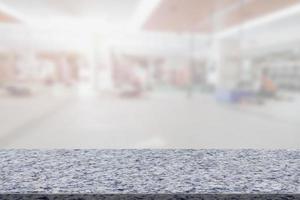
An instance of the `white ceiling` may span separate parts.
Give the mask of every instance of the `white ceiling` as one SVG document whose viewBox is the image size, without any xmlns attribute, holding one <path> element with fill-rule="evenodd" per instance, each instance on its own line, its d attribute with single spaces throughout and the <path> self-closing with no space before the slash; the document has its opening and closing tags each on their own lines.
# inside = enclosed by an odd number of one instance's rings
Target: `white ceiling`
<svg viewBox="0 0 300 200">
<path fill-rule="evenodd" d="M 219 33 L 219 40 L 224 41 L 227 45 L 234 44 L 239 41 L 244 51 L 254 55 L 259 55 L 265 52 L 278 51 L 288 48 L 299 46 L 300 42 L 300 28 L 299 24 L 300 20 L 300 3 L 299 5 L 282 10 L 248 22 L 238 26 L 224 31 Z"/>
<path fill-rule="evenodd" d="M 76 23 L 81 20 L 96 22 L 100 21 L 104 21 L 109 24 L 115 25 L 116 26 L 123 25 L 131 20 L 132 16 L 135 12 L 142 0 L 0 0 L 0 8 L 11 11 L 11 13 L 22 20 L 29 22 L 40 22 L 44 23 L 51 22 L 59 22 L 71 21 Z"/>
<path fill-rule="evenodd" d="M 148 12 L 158 4 L 160 0 L 0 0 L 0 10 L 5 10 L 30 22 L 40 22 L 43 26 L 54 22 L 62 22 L 63 26 L 67 26 L 63 21 L 71 21 L 76 23 L 81 21 L 80 25 L 85 24 L 84 20 L 91 21 L 92 26 L 99 26 L 104 25 L 99 21 L 103 21 L 114 26 L 121 27 L 127 24 L 135 18 L 138 22 L 142 18 L 141 14 L 147 15 L 145 8 L 149 8 Z M 300 4 L 296 11 L 291 14 L 285 15 L 270 21 L 253 26 L 242 32 L 236 31 L 226 36 L 227 39 L 237 39 L 241 36 L 246 42 L 246 46 L 250 49 L 255 49 L 255 52 L 260 52 L 260 49 L 267 49 L 269 46 L 273 48 L 275 43 L 278 49 L 285 43 L 291 43 L 297 40 L 296 46 L 300 40 L 300 28 L 299 24 L 300 18 Z M 170 54 L 176 54 L 182 51 L 183 42 L 177 39 L 173 39 L 169 34 L 152 37 L 146 37 L 134 35 L 118 40 L 114 37 L 111 37 L 122 46 L 127 47 L 129 52 L 131 50 L 142 52 L 143 47 L 148 47 L 144 51 L 156 53 L 160 53 L 166 49 L 162 47 L 170 48 Z M 2 46 L 5 42 L 9 45 L 22 44 L 28 45 L 31 41 L 30 38 L 37 40 L 38 34 L 46 38 L 40 39 L 41 43 L 46 42 L 48 46 L 57 46 L 52 40 L 59 38 L 57 29 L 49 29 L 53 31 L 30 31 L 22 27 L 9 29 L 1 25 L 0 30 L 0 39 Z M 67 34 L 68 39 L 75 33 L 73 38 L 83 38 L 78 36 L 78 28 L 74 31 Z M 28 34 L 20 34 L 27 30 Z M 63 36 L 62 41 L 67 40 Z M 125 31 L 120 33 L 121 37 Z M 62 42 L 59 39 L 58 45 Z M 11 42 L 17 40 L 19 42 Z M 9 38 L 12 38 L 10 42 Z"/>
</svg>

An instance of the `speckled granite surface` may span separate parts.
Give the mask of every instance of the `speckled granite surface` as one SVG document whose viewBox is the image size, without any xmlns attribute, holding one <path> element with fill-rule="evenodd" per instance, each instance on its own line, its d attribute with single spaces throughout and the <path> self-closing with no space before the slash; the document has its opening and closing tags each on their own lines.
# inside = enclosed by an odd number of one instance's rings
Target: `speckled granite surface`
<svg viewBox="0 0 300 200">
<path fill-rule="evenodd" d="M 49 195 L 63 194 L 84 195 L 103 195 L 108 194 L 129 195 L 165 194 L 169 197 L 176 194 L 183 194 L 192 196 L 194 194 L 211 194 L 220 195 L 229 194 L 233 195 L 246 194 L 283 194 L 293 199 L 298 198 L 300 191 L 300 150 L 0 150 L 0 194 L 2 199 L 22 194 L 24 198 L 31 194 Z"/>
</svg>

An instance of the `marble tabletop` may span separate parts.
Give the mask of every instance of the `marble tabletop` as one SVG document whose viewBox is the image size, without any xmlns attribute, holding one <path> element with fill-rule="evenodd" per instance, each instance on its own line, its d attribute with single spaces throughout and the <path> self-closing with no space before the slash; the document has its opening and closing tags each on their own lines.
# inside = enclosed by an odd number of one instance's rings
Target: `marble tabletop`
<svg viewBox="0 0 300 200">
<path fill-rule="evenodd" d="M 53 195 L 57 194 L 84 195 L 145 195 L 150 194 L 173 195 L 184 195 L 208 194 L 217 195 L 262 194 L 267 195 L 278 194 L 285 195 L 294 199 L 300 197 L 300 150 L 255 150 L 251 149 L 237 150 L 170 150 L 136 149 L 112 150 L 79 149 L 67 150 L 60 149 L 54 150 L 35 150 L 15 149 L 7 150 L 0 150 L 0 200 L 10 195 Z"/>
</svg>

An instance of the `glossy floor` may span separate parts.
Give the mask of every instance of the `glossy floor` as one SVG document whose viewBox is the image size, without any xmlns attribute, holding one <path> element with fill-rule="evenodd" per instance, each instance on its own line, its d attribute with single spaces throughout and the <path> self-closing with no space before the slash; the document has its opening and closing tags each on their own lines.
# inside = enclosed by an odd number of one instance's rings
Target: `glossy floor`
<svg viewBox="0 0 300 200">
<path fill-rule="evenodd" d="M 105 96 L 92 96 L 81 98 L 75 96 L 55 97 L 43 96 L 17 99 L 5 98 L 0 98 L 0 148 L 6 148 L 300 148 L 300 98 L 290 102 L 270 102 L 264 106 L 257 106 L 243 105 L 235 106 L 217 103 L 211 95 L 198 94 L 188 98 L 184 93 L 168 93 L 166 94 L 150 94 L 138 99 L 123 99 Z"/>
</svg>

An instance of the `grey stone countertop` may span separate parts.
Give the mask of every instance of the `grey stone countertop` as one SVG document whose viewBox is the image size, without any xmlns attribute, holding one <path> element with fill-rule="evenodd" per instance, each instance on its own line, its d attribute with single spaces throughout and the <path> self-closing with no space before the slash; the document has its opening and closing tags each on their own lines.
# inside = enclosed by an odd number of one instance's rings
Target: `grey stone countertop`
<svg viewBox="0 0 300 200">
<path fill-rule="evenodd" d="M 0 150 L 0 194 L 32 194 L 59 194 L 63 193 L 80 194 L 159 194 L 182 193 L 192 194 L 201 193 L 226 194 L 244 193 L 251 194 L 255 193 L 274 194 L 300 194 L 300 150 L 212 150 L 153 150 L 149 149 L 135 150 L 86 150 L 82 149 L 64 150 L 11 150 Z"/>
</svg>

